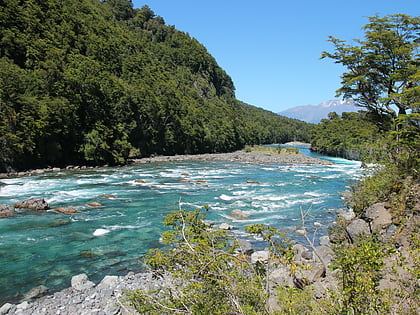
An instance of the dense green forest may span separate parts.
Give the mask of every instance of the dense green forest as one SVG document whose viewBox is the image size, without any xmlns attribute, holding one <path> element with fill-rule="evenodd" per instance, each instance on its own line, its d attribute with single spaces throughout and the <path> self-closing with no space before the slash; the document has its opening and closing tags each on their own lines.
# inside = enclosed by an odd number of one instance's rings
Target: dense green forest
<svg viewBox="0 0 420 315">
<path fill-rule="evenodd" d="M 233 81 L 198 41 L 168 25 L 147 6 L 135 10 L 129 0 L 28 0 L 22 1 L 7 0 L 0 2 L 0 171 L 81 163 L 94 165 L 124 163 L 128 158 L 160 154 L 171 155 L 175 154 L 232 151 L 248 144 L 272 143 L 293 140 L 308 140 L 310 125 L 276 115 L 270 112 L 239 102 L 235 97 Z"/>
</svg>

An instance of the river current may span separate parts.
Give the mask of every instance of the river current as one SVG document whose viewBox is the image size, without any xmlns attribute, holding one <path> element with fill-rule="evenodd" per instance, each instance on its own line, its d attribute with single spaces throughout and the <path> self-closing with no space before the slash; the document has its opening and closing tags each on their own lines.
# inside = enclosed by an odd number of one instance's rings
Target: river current
<svg viewBox="0 0 420 315">
<path fill-rule="evenodd" d="M 317 235 L 322 235 L 335 218 L 335 209 L 343 208 L 340 193 L 346 190 L 361 175 L 360 162 L 324 157 L 299 148 L 305 154 L 334 161 L 334 165 L 306 165 L 233 163 L 220 161 L 199 162 L 191 161 L 139 165 L 78 171 L 64 171 L 28 177 L 2 179 L 0 189 L 0 204 L 12 205 L 18 201 L 34 197 L 44 197 L 49 203 L 51 208 L 73 206 L 80 212 L 73 214 L 61 214 L 51 210 L 46 212 L 18 211 L 16 217 L 0 219 L 0 303 L 13 298 L 41 284 L 53 290 L 69 287 L 72 275 L 86 273 L 92 281 L 98 282 L 106 275 L 119 275 L 141 270 L 141 257 L 151 248 L 162 247 L 159 238 L 164 229 L 162 222 L 166 214 L 182 208 L 189 210 L 208 205 L 207 219 L 217 225 L 225 222 L 235 227 L 234 232 L 239 237 L 247 237 L 243 227 L 255 223 L 272 224 L 293 238 L 299 237 L 294 231 L 301 226 L 301 210 L 309 213 L 306 219 L 306 226 L 311 229 L 315 221 L 323 224 Z M 249 220 L 236 220 L 229 215 L 233 209 L 240 209 L 248 216 Z M 99 207 L 88 206 L 92 202 L 100 203 Z"/>
</svg>

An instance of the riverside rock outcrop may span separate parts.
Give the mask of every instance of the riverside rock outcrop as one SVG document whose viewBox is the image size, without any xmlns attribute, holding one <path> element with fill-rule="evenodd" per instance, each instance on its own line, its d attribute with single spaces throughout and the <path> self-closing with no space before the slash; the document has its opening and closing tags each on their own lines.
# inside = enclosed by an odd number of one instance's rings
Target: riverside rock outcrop
<svg viewBox="0 0 420 315">
<path fill-rule="evenodd" d="M 48 202 L 43 198 L 31 198 L 14 204 L 14 208 L 22 209 L 37 210 L 46 210 L 50 209 Z"/>
<path fill-rule="evenodd" d="M 14 208 L 8 205 L 2 204 L 0 206 L 0 218 L 2 218 L 11 217 L 15 215 L 15 213 Z"/>
</svg>

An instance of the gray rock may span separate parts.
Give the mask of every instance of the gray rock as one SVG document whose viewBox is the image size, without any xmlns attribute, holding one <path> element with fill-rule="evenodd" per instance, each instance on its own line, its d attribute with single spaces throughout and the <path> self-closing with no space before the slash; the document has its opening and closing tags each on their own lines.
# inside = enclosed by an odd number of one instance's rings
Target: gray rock
<svg viewBox="0 0 420 315">
<path fill-rule="evenodd" d="M 369 224 L 365 221 L 361 219 L 357 219 L 353 221 L 346 227 L 346 231 L 351 241 L 354 242 L 356 239 L 364 234 L 368 234 L 370 233 L 370 229 Z"/>
<path fill-rule="evenodd" d="M 8 205 L 2 204 L 0 206 L 0 218 L 9 217 L 11 217 L 15 215 L 15 213 L 14 208 Z"/>
<path fill-rule="evenodd" d="M 313 283 L 325 276 L 326 271 L 326 267 L 323 264 L 319 263 L 313 263 L 315 264 L 311 264 L 311 268 L 306 268 L 297 270 L 295 274 L 294 279 L 295 284 L 300 284 L 296 286 L 300 288 L 301 288 L 302 284 L 305 285 Z"/>
<path fill-rule="evenodd" d="M 102 289 L 109 288 L 117 285 L 118 281 L 119 281 L 119 277 L 117 276 L 112 276 L 108 275 L 104 277 L 102 281 L 98 284 L 97 288 Z"/>
<path fill-rule="evenodd" d="M 328 265 L 330 264 L 334 257 L 334 251 L 328 246 L 323 245 L 316 247 L 316 250 L 315 261 L 322 262 Z"/>
<path fill-rule="evenodd" d="M 258 262 L 263 263 L 267 263 L 269 258 L 269 252 L 267 251 L 256 251 L 251 254 L 251 263 L 254 264 Z"/>
<path fill-rule="evenodd" d="M 48 203 L 46 202 L 44 198 L 32 198 L 17 203 L 13 206 L 16 208 L 24 209 L 37 210 L 47 210 L 50 208 Z"/>
<path fill-rule="evenodd" d="M 280 265 L 270 273 L 269 278 L 272 285 L 273 286 L 284 286 L 293 287 L 294 285 L 293 281 L 293 277 L 291 276 L 290 271 L 288 267 L 284 265 Z"/>
<path fill-rule="evenodd" d="M 390 212 L 387 208 L 387 203 L 381 202 L 383 203 L 377 203 L 371 206 L 365 210 L 364 216 L 363 216 L 365 220 L 371 223 L 371 227 L 375 230 L 381 230 L 383 226 L 388 226 L 392 224 L 392 216 Z"/>
<path fill-rule="evenodd" d="M 354 217 L 355 219 L 355 214 L 353 210 L 354 209 L 348 208 L 350 209 L 338 209 L 337 212 L 338 217 L 340 217 L 348 221 L 353 219 Z"/>
<path fill-rule="evenodd" d="M 0 315 L 3 315 L 8 313 L 9 311 L 14 305 L 9 303 L 6 303 L 0 307 Z"/>
<path fill-rule="evenodd" d="M 233 228 L 233 226 L 226 223 L 221 223 L 219 227 L 219 229 L 226 230 L 232 230 Z"/>
<path fill-rule="evenodd" d="M 330 244 L 330 239 L 328 235 L 326 235 L 319 238 L 319 244 L 322 246 L 329 246 Z"/>
<path fill-rule="evenodd" d="M 37 298 L 43 296 L 41 295 L 45 295 L 47 293 L 48 289 L 46 286 L 41 285 L 36 287 L 35 287 L 26 293 L 24 295 L 23 300 L 25 301 Z"/>
<path fill-rule="evenodd" d="M 95 286 L 96 285 L 92 282 L 88 280 L 88 276 L 85 274 L 80 274 L 76 276 L 73 276 L 71 280 L 71 285 L 75 290 L 82 291 L 89 289 Z"/>
<path fill-rule="evenodd" d="M 247 255 L 251 255 L 254 251 L 252 244 L 247 240 L 243 239 L 237 239 L 238 244 L 239 248 L 238 250 L 242 253 Z"/>
</svg>

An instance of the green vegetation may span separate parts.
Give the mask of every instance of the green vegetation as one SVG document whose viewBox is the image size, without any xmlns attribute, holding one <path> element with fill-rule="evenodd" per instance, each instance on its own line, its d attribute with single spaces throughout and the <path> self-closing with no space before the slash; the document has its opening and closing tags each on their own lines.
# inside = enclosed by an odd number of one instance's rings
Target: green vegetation
<svg viewBox="0 0 420 315">
<path fill-rule="evenodd" d="M 337 39 L 331 38 L 336 47 L 335 53 L 324 53 L 323 57 L 330 57 L 348 68 L 349 72 L 343 75 L 343 86 L 338 93 L 355 98 L 359 105 L 366 107 L 367 111 L 358 113 L 345 113 L 340 117 L 334 113 L 314 128 L 312 144 L 316 151 L 361 159 L 365 162 L 374 162 L 361 182 L 354 186 L 350 204 L 359 218 L 363 217 L 368 207 L 380 201 L 393 217 L 389 227 L 396 229 L 394 233 L 370 226 L 365 234 L 355 239 L 349 239 L 346 229 L 350 222 L 340 218 L 331 230 L 335 260 L 328 268 L 337 285 L 319 296 L 307 282 L 294 287 L 283 285 L 273 290 L 270 286 L 270 269 L 278 265 L 286 267 L 292 277 L 303 267 L 294 261 L 290 243 L 274 228 L 257 224 L 247 228 L 247 232 L 260 235 L 271 250 L 267 261 L 250 264 L 249 258 L 238 250 L 236 241 L 223 231 L 212 228 L 198 212 L 189 213 L 180 211 L 169 216 L 165 223 L 174 229 L 165 233 L 163 239 L 171 245 L 170 249 L 151 251 L 148 262 L 155 270 L 166 271 L 181 284 L 158 297 L 155 292 L 134 291 L 129 300 L 140 312 L 171 312 L 225 314 L 418 314 L 420 243 L 419 239 L 420 185 L 419 180 L 420 128 L 419 60 L 416 52 L 419 46 L 419 19 L 401 15 L 383 17 L 373 17 L 365 28 L 367 37 L 354 48 Z M 275 152 L 280 148 L 263 149 Z M 246 147 L 249 152 L 255 148 Z"/>
<path fill-rule="evenodd" d="M 239 244 L 229 237 L 226 231 L 219 230 L 204 222 L 205 216 L 200 210 L 188 212 L 180 210 L 167 216 L 164 224 L 172 228 L 162 235 L 163 242 L 172 246 L 165 250 L 158 249 L 149 251 L 147 262 L 151 268 L 165 277 L 166 284 L 164 288 L 158 292 L 138 290 L 130 293 L 129 301 L 140 314 L 164 314 L 177 313 L 200 314 L 268 314 L 266 302 L 267 297 L 262 276 L 258 272 L 248 261 L 245 255 L 241 254 Z"/>
<path fill-rule="evenodd" d="M 129 158 L 157 154 L 171 155 L 176 154 L 232 151 L 248 144 L 278 143 L 296 139 L 308 141 L 309 125 L 242 103 L 235 99 L 233 81 L 218 65 L 215 60 L 198 41 L 168 25 L 147 6 L 135 10 L 130 0 L 29 0 L 21 1 L 5 0 L 0 5 L 0 171 L 71 164 L 122 164 Z"/>
<path fill-rule="evenodd" d="M 291 155 L 300 154 L 299 149 L 294 147 L 285 147 L 283 148 L 280 144 L 276 147 L 264 146 L 257 145 L 251 146 L 247 145 L 246 147 L 245 145 L 245 151 L 248 152 L 264 152 L 268 153 L 277 154 Z"/>
</svg>

